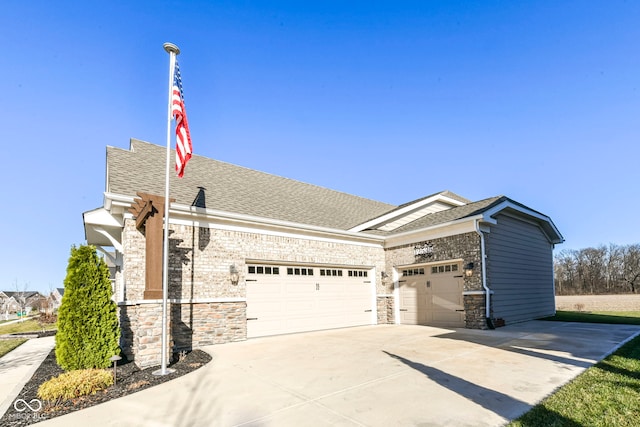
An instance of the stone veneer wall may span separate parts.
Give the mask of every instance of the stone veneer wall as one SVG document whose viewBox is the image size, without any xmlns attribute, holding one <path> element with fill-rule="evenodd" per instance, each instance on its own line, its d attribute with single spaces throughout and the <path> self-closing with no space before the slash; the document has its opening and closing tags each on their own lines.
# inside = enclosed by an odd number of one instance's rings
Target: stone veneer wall
<svg viewBox="0 0 640 427">
<path fill-rule="evenodd" d="M 172 304 L 172 324 L 173 354 L 185 350 L 190 350 L 204 346 L 246 340 L 246 302 L 232 302 L 230 303 L 204 303 Z"/>
<path fill-rule="evenodd" d="M 394 314 L 393 310 L 394 306 L 394 300 L 392 295 L 377 295 L 377 324 L 394 324 Z"/>
<path fill-rule="evenodd" d="M 389 272 L 396 266 L 404 266 L 445 261 L 453 259 L 462 259 L 463 266 L 471 262 L 475 265 L 471 277 L 464 277 L 464 292 L 477 292 L 481 294 L 464 295 L 465 319 L 466 328 L 481 329 L 487 329 L 484 306 L 485 302 L 484 289 L 482 285 L 482 266 L 480 236 L 474 232 L 417 242 L 386 249 L 386 267 Z M 421 246 L 426 243 L 430 243 L 434 247 L 431 256 L 415 255 L 414 250 L 415 246 Z"/>
<path fill-rule="evenodd" d="M 161 359 L 162 303 L 143 303 L 145 304 L 125 305 L 121 304 L 119 307 L 120 314 L 121 338 L 121 348 L 125 356 L 129 359 L 133 359 L 139 367 L 144 368 L 160 365 Z M 171 352 L 167 351 L 167 360 L 171 360 Z M 168 335 L 167 339 L 171 341 L 170 329 Z"/>
<path fill-rule="evenodd" d="M 465 319 L 466 328 L 477 329 L 487 329 L 485 301 L 485 294 L 473 294 L 471 295 L 464 295 Z"/>
</svg>

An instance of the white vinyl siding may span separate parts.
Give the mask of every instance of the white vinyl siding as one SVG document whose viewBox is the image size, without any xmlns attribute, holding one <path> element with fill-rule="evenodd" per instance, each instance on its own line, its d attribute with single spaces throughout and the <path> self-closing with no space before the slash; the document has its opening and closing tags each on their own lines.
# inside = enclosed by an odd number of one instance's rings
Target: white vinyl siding
<svg viewBox="0 0 640 427">
<path fill-rule="evenodd" d="M 487 278 L 489 287 L 493 291 L 492 300 L 493 318 L 503 318 L 507 324 L 534 319 L 554 314 L 555 304 L 552 262 L 552 245 L 537 225 L 505 215 L 497 215 L 497 225 L 491 227 L 491 232 L 486 234 L 487 264 Z"/>
</svg>

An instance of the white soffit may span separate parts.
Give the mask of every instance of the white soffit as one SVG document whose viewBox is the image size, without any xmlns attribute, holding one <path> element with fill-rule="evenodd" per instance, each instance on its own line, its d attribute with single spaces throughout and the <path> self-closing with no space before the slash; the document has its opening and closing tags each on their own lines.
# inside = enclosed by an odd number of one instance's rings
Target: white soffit
<svg viewBox="0 0 640 427">
<path fill-rule="evenodd" d="M 113 216 L 109 211 L 104 208 L 97 208 L 97 209 L 83 213 L 84 224 L 98 225 L 106 227 L 117 227 L 119 228 L 123 226 L 122 222 Z"/>
<path fill-rule="evenodd" d="M 438 202 L 435 202 L 424 207 L 399 218 L 393 221 L 383 225 L 377 228 L 378 230 L 385 231 L 392 231 L 402 226 L 412 222 L 428 214 L 438 212 L 452 208 L 452 206 L 450 205 Z"/>
</svg>

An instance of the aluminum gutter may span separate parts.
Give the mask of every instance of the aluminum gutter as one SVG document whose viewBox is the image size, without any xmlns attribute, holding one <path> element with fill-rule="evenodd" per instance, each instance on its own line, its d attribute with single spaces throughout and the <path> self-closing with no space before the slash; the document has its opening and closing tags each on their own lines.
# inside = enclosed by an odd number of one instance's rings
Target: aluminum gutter
<svg viewBox="0 0 640 427">
<path fill-rule="evenodd" d="M 491 291 L 487 284 L 486 275 L 486 261 L 485 242 L 484 233 L 480 229 L 480 220 L 476 219 L 475 223 L 475 227 L 476 231 L 480 237 L 481 243 L 481 275 L 482 285 L 485 291 L 485 314 L 487 325 L 490 329 L 495 329 L 491 320 L 490 307 Z"/>
</svg>

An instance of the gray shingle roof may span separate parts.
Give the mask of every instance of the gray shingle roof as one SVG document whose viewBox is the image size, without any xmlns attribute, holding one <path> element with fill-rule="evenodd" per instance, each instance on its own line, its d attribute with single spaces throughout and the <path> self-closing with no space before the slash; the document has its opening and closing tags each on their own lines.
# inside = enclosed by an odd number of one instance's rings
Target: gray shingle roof
<svg viewBox="0 0 640 427">
<path fill-rule="evenodd" d="M 369 234 L 385 236 L 428 228 L 480 214 L 505 201 L 530 210 L 529 208 L 504 196 L 493 197 L 473 202 L 448 191 L 433 194 L 419 200 L 396 206 L 297 181 L 200 156 L 194 155 L 188 163 L 184 178 L 180 179 L 172 172 L 170 176 L 171 196 L 178 203 L 270 219 L 342 230 L 346 230 L 434 195 L 441 194 L 467 204 L 426 215 L 389 232 L 378 230 L 363 230 Z M 164 196 L 165 166 L 166 148 L 141 141 L 132 139 L 129 150 L 107 146 L 107 192 L 134 197 L 138 191 Z M 557 230 L 549 218 L 543 216 L 542 221 L 552 237 Z M 562 236 L 558 235 L 556 240 L 562 241 Z M 172 166 L 175 152 L 172 151 Z"/>
<path fill-rule="evenodd" d="M 181 179 L 176 177 L 175 173 L 170 174 L 170 196 L 181 204 L 193 205 L 199 196 L 198 205 L 217 210 L 331 228 L 346 230 L 396 208 L 396 206 L 265 173 L 200 156 L 194 155 L 187 165 L 185 176 Z M 130 151 L 107 146 L 107 192 L 124 195 L 134 196 L 140 191 L 164 196 L 166 148 L 137 140 L 131 140 Z M 172 164 L 176 152 L 172 151 Z M 202 186 L 203 192 L 198 194 Z"/>
</svg>

